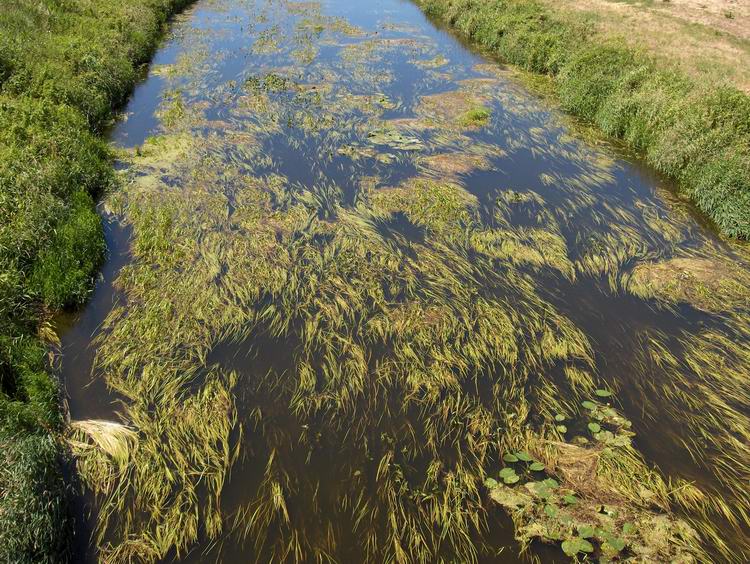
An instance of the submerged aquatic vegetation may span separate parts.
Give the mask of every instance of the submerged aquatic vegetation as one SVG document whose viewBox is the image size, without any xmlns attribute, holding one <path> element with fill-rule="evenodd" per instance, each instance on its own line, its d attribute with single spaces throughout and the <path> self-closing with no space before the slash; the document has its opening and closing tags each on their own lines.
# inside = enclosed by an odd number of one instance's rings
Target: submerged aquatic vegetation
<svg viewBox="0 0 750 564">
<path fill-rule="evenodd" d="M 489 477 L 492 498 L 512 509 L 519 539 L 554 538 L 568 554 L 599 550 L 613 556 L 627 550 L 644 558 L 703 557 L 701 542 L 719 537 L 715 527 L 689 508 L 711 492 L 679 481 L 672 496 L 669 477 L 652 468 L 635 448 L 629 421 L 612 403 L 612 394 L 629 383 L 603 380 L 598 335 L 589 335 L 573 285 L 584 281 L 609 298 L 626 289 L 623 269 L 639 261 L 670 259 L 672 248 L 690 239 L 690 231 L 659 198 L 617 180 L 618 164 L 560 131 L 546 134 L 551 117 L 500 76 L 480 71 L 445 82 L 424 70 L 411 93 L 389 88 L 400 62 L 434 55 L 435 45 L 388 29 L 379 38 L 325 17 L 316 3 L 273 3 L 244 14 L 200 39 L 210 50 L 226 25 L 238 25 L 255 39 L 251 63 L 241 50 L 226 55 L 231 80 L 205 64 L 164 77 L 168 91 L 181 91 L 161 118 L 160 132 L 135 149 L 123 152 L 122 188 L 107 199 L 107 209 L 132 230 L 131 261 L 117 277 L 118 299 L 98 335 L 95 370 L 122 399 L 121 421 L 76 421 L 69 441 L 79 457 L 79 469 L 100 500 L 99 542 L 110 560 L 159 560 L 172 551 L 181 556 L 195 541 L 251 543 L 258 560 L 336 560 L 349 553 L 368 561 L 429 562 L 452 559 L 474 563 L 494 551 L 482 484 Z M 507 169 L 515 162 L 541 162 L 522 186 L 509 186 Z M 725 388 L 713 374 L 703 376 L 705 397 Z M 697 361 L 687 355 L 672 365 L 675 380 Z M 493 113 L 478 115 L 482 128 L 461 121 L 477 105 Z M 303 66 L 293 46 L 311 46 Z M 182 83 L 207 85 L 208 93 L 179 88 Z M 616 505 L 622 518 L 595 509 Z M 559 528 L 556 538 L 539 529 L 540 524 Z M 500 147 L 486 141 L 489 135 L 509 141 Z M 680 508 L 689 513 L 690 525 L 673 513 Z M 750 460 L 738 443 L 731 455 Z M 745 361 L 736 349 L 738 375 Z"/>
<path fill-rule="evenodd" d="M 475 171 L 491 169 L 491 163 L 485 156 L 468 153 L 464 154 L 455 152 L 431 155 L 423 158 L 418 161 L 420 166 L 433 175 L 442 179 L 468 174 Z"/>
<path fill-rule="evenodd" d="M 490 112 L 481 104 L 487 100 L 486 95 L 474 92 L 464 87 L 452 91 L 424 96 L 416 110 L 418 115 L 432 125 L 437 127 L 470 128 L 486 124 L 490 116 Z"/>
</svg>

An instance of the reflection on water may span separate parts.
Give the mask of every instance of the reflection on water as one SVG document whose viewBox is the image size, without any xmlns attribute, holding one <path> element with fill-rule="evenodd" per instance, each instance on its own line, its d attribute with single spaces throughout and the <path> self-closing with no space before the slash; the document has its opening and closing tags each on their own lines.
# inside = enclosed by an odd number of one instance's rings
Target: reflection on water
<svg viewBox="0 0 750 564">
<path fill-rule="evenodd" d="M 96 447 L 79 451 L 81 476 L 97 496 L 103 554 L 114 559 L 258 560 L 516 561 L 519 548 L 507 515 L 488 498 L 485 477 L 496 478 L 506 452 L 527 449 L 540 459 L 561 443 L 609 457 L 621 511 L 637 520 L 634 533 L 614 519 L 611 532 L 638 556 L 647 520 L 671 508 L 690 520 L 712 550 L 724 539 L 740 551 L 747 543 L 747 524 L 740 519 L 715 539 L 709 523 L 726 523 L 750 504 L 744 485 L 750 475 L 747 372 L 750 337 L 746 248 L 722 242 L 651 174 L 600 141 L 585 138 L 561 114 L 527 90 L 512 71 L 484 58 L 426 20 L 412 4 L 400 2 L 206 0 L 177 18 L 146 79 L 136 90 L 111 138 L 122 149 L 123 187 L 105 201 L 111 257 L 93 299 L 64 332 L 63 375 L 78 439 Z M 609 392 L 637 432 L 633 443 L 617 430 L 624 418 L 609 414 L 588 439 L 582 402 L 595 397 L 595 390 Z M 600 492 L 577 491 L 558 453 L 558 493 L 544 499 L 547 527 L 564 492 L 581 495 L 580 517 Z M 538 537 L 563 541 L 577 526 L 562 523 L 562 533 L 516 532 L 545 562 L 563 558 L 558 546 L 542 546 Z M 111 428 L 87 422 L 93 418 L 120 422 Z M 597 543 L 596 550 L 611 550 L 618 539 Z"/>
</svg>

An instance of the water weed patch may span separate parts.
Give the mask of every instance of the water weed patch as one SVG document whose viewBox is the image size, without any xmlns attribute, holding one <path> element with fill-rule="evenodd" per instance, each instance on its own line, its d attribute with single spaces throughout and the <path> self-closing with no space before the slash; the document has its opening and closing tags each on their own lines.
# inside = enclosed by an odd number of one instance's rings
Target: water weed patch
<svg viewBox="0 0 750 564">
<path fill-rule="evenodd" d="M 413 25 L 392 25 L 370 4 L 350 23 L 328 15 L 320 4 L 216 1 L 179 22 L 173 34 L 178 62 L 155 75 L 154 124 L 146 141 L 119 151 L 121 188 L 105 199 L 110 218 L 129 227 L 131 259 L 116 276 L 114 304 L 96 333 L 94 371 L 121 400 L 110 419 L 81 417 L 70 425 L 68 443 L 99 510 L 96 543 L 105 559 L 155 561 L 200 547 L 205 557 L 231 558 L 232 550 L 251 551 L 263 560 L 478 561 L 496 556 L 512 539 L 498 540 L 497 514 L 511 515 L 516 550 L 534 552 L 533 541 L 551 543 L 560 554 L 621 558 L 701 560 L 709 552 L 729 559 L 745 550 L 744 484 L 750 456 L 730 431 L 747 423 L 742 409 L 746 303 L 740 272 L 727 267 L 719 280 L 703 276 L 700 265 L 748 261 L 740 243 L 718 244 L 669 193 L 640 180 L 610 146 L 586 143 L 572 124 L 512 80 L 509 74 L 433 31 L 413 8 Z M 726 289 L 723 300 L 702 300 L 699 286 L 661 284 L 662 263 L 694 268 L 696 281 Z M 668 446 L 688 444 L 691 460 L 678 467 L 658 467 L 645 445 L 656 435 Z M 691 427 L 649 428 L 659 417 L 641 417 L 640 400 L 648 413 L 690 414 Z M 718 370 L 718 356 L 731 352 L 732 378 Z M 737 514 L 727 530 L 715 523 Z"/>
</svg>

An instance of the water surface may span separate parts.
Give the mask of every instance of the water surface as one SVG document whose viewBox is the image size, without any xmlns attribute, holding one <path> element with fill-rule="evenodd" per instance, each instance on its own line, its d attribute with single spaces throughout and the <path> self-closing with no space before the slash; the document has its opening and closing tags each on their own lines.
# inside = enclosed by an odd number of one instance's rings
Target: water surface
<svg viewBox="0 0 750 564">
<path fill-rule="evenodd" d="M 210 459 L 210 478 L 174 482 L 172 496 L 191 483 L 186 513 L 209 502 L 205 483 L 216 478 L 225 525 L 217 535 L 202 520 L 189 551 L 166 556 L 184 561 L 268 559 L 358 561 L 396 557 L 395 538 L 412 558 L 514 562 L 519 551 L 508 516 L 471 485 L 499 469 L 510 431 L 524 424 L 539 431 L 556 411 L 575 415 L 586 391 L 567 376 L 574 368 L 615 393 L 615 403 L 633 423 L 635 448 L 667 477 L 683 478 L 742 507 L 745 494 L 735 491 L 748 475 L 744 447 L 731 439 L 748 415 L 745 385 L 728 398 L 710 359 L 694 354 L 714 345 L 732 373 L 743 371 L 749 307 L 730 283 L 748 255 L 742 246 L 722 241 L 658 175 L 568 119 L 517 74 L 434 25 L 413 4 L 397 0 L 301 2 L 206 0 L 179 15 L 111 137 L 122 151 L 123 189 L 102 204 L 110 256 L 92 300 L 64 331 L 62 369 L 72 420 L 105 419 L 127 422 L 157 445 L 165 423 L 178 431 L 164 440 L 166 454 L 197 445 L 184 464 L 173 457 L 167 465 L 197 473 Z M 630 283 L 637 265 L 669 264 L 675 258 L 706 261 L 728 278 L 724 303 L 667 286 L 638 291 Z M 224 437 L 237 456 L 229 474 L 210 452 L 218 442 L 186 431 L 190 417 L 228 421 Z M 562 560 L 560 549 L 535 544 L 532 551 L 546 562 Z M 452 524 L 446 515 L 426 519 L 441 504 L 467 522 Z M 713 466 L 702 455 L 736 460 L 730 471 Z M 726 535 L 738 548 L 747 542 L 747 528 Z M 115 516 L 103 542 L 121 543 Z M 442 526 L 467 532 L 469 541 L 434 531 Z M 135 536 L 150 527 L 136 516 Z M 84 557 L 95 560 L 98 551 L 90 545 Z M 556 438 L 573 440 L 573 427 Z M 428 548 L 407 543 L 428 538 Z"/>
</svg>

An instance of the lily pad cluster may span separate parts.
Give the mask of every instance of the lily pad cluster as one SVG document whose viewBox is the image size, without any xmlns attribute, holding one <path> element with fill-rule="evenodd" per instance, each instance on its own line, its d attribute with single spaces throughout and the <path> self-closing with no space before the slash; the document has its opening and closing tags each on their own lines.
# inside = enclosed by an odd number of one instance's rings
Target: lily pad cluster
<svg viewBox="0 0 750 564">
<path fill-rule="evenodd" d="M 585 400 L 581 405 L 586 411 L 588 421 L 587 429 L 595 440 L 609 447 L 623 447 L 631 444 L 631 439 L 635 434 L 630 430 L 632 426 L 631 421 L 622 416 L 615 408 L 607 404 L 603 404 L 597 401 Z M 607 390 L 599 389 L 595 393 L 600 399 L 609 397 L 613 394 Z"/>
<path fill-rule="evenodd" d="M 521 536 L 521 540 L 539 538 L 549 541 L 560 542 L 562 550 L 569 556 L 574 556 L 580 553 L 593 553 L 596 549 L 608 560 L 625 550 L 628 544 L 627 537 L 635 532 L 632 522 L 618 523 L 616 510 L 603 507 L 592 513 L 596 516 L 592 519 L 587 510 L 586 503 L 579 498 L 574 491 L 561 485 L 557 480 L 550 476 L 540 480 L 531 480 L 518 487 L 511 488 L 492 479 L 485 480 L 485 484 L 489 490 L 492 499 L 509 510 L 517 517 L 522 514 L 524 522 L 517 530 Z M 505 468 L 499 473 L 505 484 L 515 484 L 520 478 L 513 469 Z"/>
<path fill-rule="evenodd" d="M 653 561 L 674 561 L 674 557 L 692 561 L 689 555 L 681 553 L 677 539 L 687 537 L 692 534 L 688 526 L 667 516 L 647 511 L 636 512 L 625 506 L 602 505 L 597 501 L 580 497 L 553 478 L 548 477 L 541 480 L 529 481 L 520 486 L 511 487 L 491 479 L 485 480 L 491 499 L 509 511 L 516 525 L 516 537 L 524 546 L 536 538 L 545 542 L 558 543 L 565 554 L 571 557 L 596 556 L 601 563 L 616 560 Z"/>
<path fill-rule="evenodd" d="M 384 128 L 380 128 L 372 131 L 368 134 L 367 138 L 369 142 L 375 145 L 385 145 L 397 150 L 412 151 L 422 151 L 425 147 L 424 143 L 418 138 L 414 136 L 408 136 L 394 129 Z"/>
<path fill-rule="evenodd" d="M 499 473 L 499 477 L 504 483 L 509 485 L 517 483 L 521 480 L 521 477 L 530 477 L 536 472 L 541 472 L 545 470 L 545 466 L 542 462 L 536 461 L 527 451 L 519 451 L 521 452 L 507 453 L 503 456 L 503 460 L 507 463 L 515 464 L 516 468 L 509 466 L 502 468 Z M 484 483 L 490 488 L 498 482 L 492 478 L 488 478 Z M 516 472 L 521 471 L 521 476 Z"/>
</svg>

